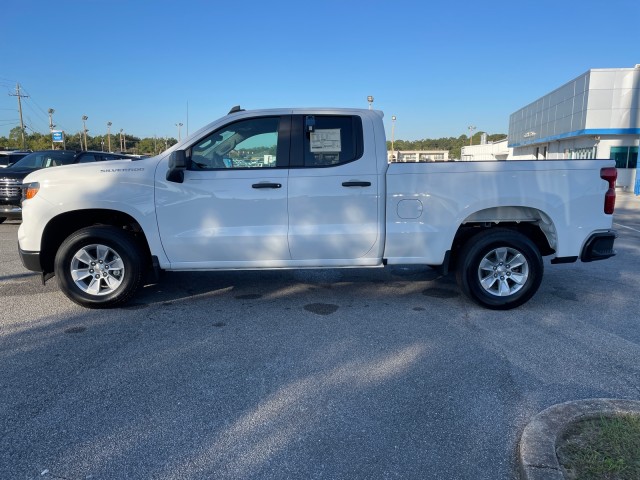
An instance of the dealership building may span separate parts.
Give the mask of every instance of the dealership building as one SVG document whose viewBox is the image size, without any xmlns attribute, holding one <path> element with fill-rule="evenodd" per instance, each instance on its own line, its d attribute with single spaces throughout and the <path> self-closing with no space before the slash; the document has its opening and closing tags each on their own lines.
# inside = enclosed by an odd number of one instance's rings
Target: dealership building
<svg viewBox="0 0 640 480">
<path fill-rule="evenodd" d="M 640 64 L 633 68 L 603 69 L 592 69 L 510 115 L 508 139 L 509 160 L 523 160 L 611 158 L 615 160 L 618 171 L 618 187 L 630 187 L 634 186 L 640 135 Z"/>
</svg>

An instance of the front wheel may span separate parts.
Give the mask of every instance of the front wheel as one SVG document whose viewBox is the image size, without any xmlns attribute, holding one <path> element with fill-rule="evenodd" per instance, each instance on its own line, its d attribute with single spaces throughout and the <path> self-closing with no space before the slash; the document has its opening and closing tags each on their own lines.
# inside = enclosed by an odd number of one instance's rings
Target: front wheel
<svg viewBox="0 0 640 480">
<path fill-rule="evenodd" d="M 54 268 L 59 286 L 65 295 L 79 305 L 90 308 L 105 308 L 124 303 L 132 297 L 142 283 L 142 254 L 136 241 L 129 233 L 115 227 L 103 226 L 95 226 L 82 229 L 72 234 L 62 243 L 55 257 Z"/>
<path fill-rule="evenodd" d="M 518 232 L 505 229 L 491 229 L 478 234 L 469 239 L 460 252 L 456 278 L 459 286 L 464 293 L 477 303 L 487 308 L 499 310 L 505 310 L 515 308 L 527 302 L 537 291 L 541 283 L 544 267 L 542 258 L 536 245 L 526 236 Z"/>
</svg>

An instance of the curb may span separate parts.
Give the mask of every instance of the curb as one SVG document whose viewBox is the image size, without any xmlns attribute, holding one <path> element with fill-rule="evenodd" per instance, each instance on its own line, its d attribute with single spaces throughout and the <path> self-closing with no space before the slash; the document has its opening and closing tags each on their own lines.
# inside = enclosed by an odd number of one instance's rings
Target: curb
<svg viewBox="0 0 640 480">
<path fill-rule="evenodd" d="M 558 404 L 550 407 L 538 414 L 528 423 L 523 432 L 519 444 L 518 458 L 521 480 L 564 480 L 565 478 L 556 456 L 556 442 L 571 423 L 592 418 L 598 418 L 602 415 L 611 416 L 629 414 L 635 414 L 640 415 L 640 401 L 612 399 L 588 399 Z"/>
</svg>

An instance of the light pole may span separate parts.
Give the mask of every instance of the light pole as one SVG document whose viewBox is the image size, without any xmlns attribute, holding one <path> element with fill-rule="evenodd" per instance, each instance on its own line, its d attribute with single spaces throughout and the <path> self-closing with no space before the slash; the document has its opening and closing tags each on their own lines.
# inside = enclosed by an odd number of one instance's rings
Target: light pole
<svg viewBox="0 0 640 480">
<path fill-rule="evenodd" d="M 53 124 L 52 117 L 53 113 L 55 113 L 55 110 L 51 108 L 48 109 L 49 121 L 50 133 L 52 141 L 52 150 L 54 149 L 53 134 L 53 128 L 56 126 Z"/>
<path fill-rule="evenodd" d="M 394 134 L 396 117 L 394 114 L 392 117 L 392 156 L 391 160 L 394 161 L 395 161 L 394 139 Z"/>
<path fill-rule="evenodd" d="M 178 142 L 182 141 L 181 140 L 181 128 L 183 125 L 183 123 L 178 123 L 174 124 L 178 127 Z"/>
<path fill-rule="evenodd" d="M 120 151 L 123 152 L 123 136 L 122 138 L 123 133 L 123 129 L 120 129 Z"/>
<path fill-rule="evenodd" d="M 471 125 L 467 127 L 470 132 L 470 146 L 472 145 L 473 131 L 476 130 L 476 126 Z"/>
<path fill-rule="evenodd" d="M 88 116 L 84 115 L 82 117 L 83 124 L 84 140 L 84 150 L 88 150 L 87 141 L 87 135 L 86 135 L 88 130 L 86 128 L 86 120 L 88 120 Z"/>
<path fill-rule="evenodd" d="M 373 109 L 372 108 L 372 104 L 374 100 L 374 98 L 373 96 L 369 96 L 368 95 L 367 100 L 369 104 L 369 110 Z"/>
<path fill-rule="evenodd" d="M 108 121 L 110 122 L 107 122 L 108 132 L 108 151 L 111 152 L 110 134 L 110 129 L 112 125 L 112 122 Z"/>
</svg>

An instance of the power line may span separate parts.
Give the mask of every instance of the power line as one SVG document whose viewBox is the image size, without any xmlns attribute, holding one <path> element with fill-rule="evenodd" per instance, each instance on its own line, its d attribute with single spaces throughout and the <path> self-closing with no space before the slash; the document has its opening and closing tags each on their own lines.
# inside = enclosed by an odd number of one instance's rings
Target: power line
<svg viewBox="0 0 640 480">
<path fill-rule="evenodd" d="M 25 105 L 35 114 L 39 116 L 40 115 L 39 112 L 34 109 L 30 104 L 30 102 L 25 102 Z M 34 122 L 30 119 L 28 120 L 32 123 Z M 38 124 L 40 120 L 40 118 L 39 117 L 38 120 Z M 47 120 L 44 121 L 48 121 L 48 118 Z"/>
</svg>

